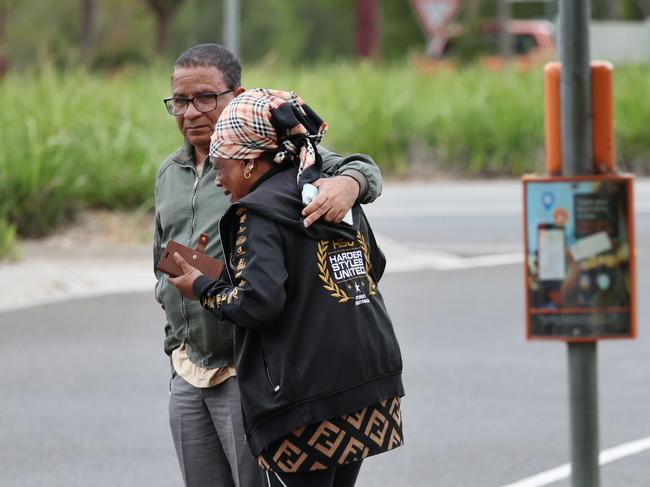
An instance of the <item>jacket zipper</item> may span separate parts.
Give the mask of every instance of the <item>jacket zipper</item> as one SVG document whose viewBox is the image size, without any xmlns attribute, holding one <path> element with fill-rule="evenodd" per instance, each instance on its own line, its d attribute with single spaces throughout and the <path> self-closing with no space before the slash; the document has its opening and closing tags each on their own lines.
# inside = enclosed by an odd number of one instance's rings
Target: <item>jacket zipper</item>
<svg viewBox="0 0 650 487">
<path fill-rule="evenodd" d="M 267 380 L 274 392 L 280 391 L 281 387 L 280 385 L 276 385 L 271 378 L 269 367 L 269 361 L 267 356 L 265 352 L 260 343 L 260 350 L 263 356 L 265 372 Z M 234 285 L 234 278 L 231 272 L 230 263 L 226 262 L 224 267 L 228 276 L 231 285 Z M 222 239 L 221 243 L 222 245 L 222 249 L 224 256 L 227 255 L 225 243 Z"/>
<path fill-rule="evenodd" d="M 190 232 L 186 246 L 189 246 L 195 229 L 196 217 L 196 200 L 197 190 L 201 175 L 194 169 L 196 177 L 193 187 L 193 191 L 191 201 L 192 215 Z"/>
<path fill-rule="evenodd" d="M 195 181 L 193 187 L 191 202 L 192 214 L 190 232 L 186 245 L 189 246 L 195 229 L 196 217 L 196 200 L 197 190 L 199 182 L 201 176 L 196 169 L 191 167 L 192 171 L 194 171 L 196 176 Z M 185 298 L 181 297 L 181 306 L 182 312 L 186 322 L 186 332 L 185 336 L 189 338 L 190 336 L 190 324 L 185 304 Z"/>
<path fill-rule="evenodd" d="M 263 352 L 264 363 L 265 365 L 265 370 L 268 381 L 272 388 L 274 392 L 278 392 L 281 388 L 280 385 L 275 385 L 271 378 L 269 368 L 269 364 L 268 359 L 265 353 Z"/>
</svg>

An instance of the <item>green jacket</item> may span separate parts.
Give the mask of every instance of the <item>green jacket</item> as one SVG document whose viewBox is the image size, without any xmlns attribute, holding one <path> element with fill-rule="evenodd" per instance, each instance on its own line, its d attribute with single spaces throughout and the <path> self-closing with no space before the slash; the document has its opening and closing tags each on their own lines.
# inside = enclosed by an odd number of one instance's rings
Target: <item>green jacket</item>
<svg viewBox="0 0 650 487">
<path fill-rule="evenodd" d="M 193 159 L 193 147 L 186 141 L 182 147 L 166 159 L 158 171 L 155 189 L 155 221 L 153 259 L 155 269 L 168 241 L 173 240 L 195 249 L 200 233 L 205 233 L 210 237 L 205 253 L 223 260 L 223 253 L 218 230 L 219 220 L 230 205 L 230 201 L 215 184 L 215 171 L 206 160 L 201 175 L 197 173 Z M 169 284 L 166 275 L 156 271 L 155 297 L 166 313 L 164 351 L 168 354 L 185 342 L 189 358 L 195 364 L 210 368 L 221 367 L 233 363 L 233 323 L 219 320 L 203 309 L 199 302 L 184 299 L 173 285 Z M 382 182 L 379 169 L 369 156 L 357 154 L 342 157 L 319 146 L 319 152 L 323 159 L 323 171 L 331 175 L 348 174 L 360 183 L 360 203 L 368 203 L 380 196 Z"/>
</svg>

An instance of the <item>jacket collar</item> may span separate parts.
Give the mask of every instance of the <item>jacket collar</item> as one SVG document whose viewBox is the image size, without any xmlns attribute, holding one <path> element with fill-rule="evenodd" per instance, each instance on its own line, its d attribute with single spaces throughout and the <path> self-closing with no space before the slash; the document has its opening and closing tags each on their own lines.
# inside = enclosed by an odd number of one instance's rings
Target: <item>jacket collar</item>
<svg viewBox="0 0 650 487">
<path fill-rule="evenodd" d="M 181 147 L 172 158 L 173 162 L 182 166 L 195 166 L 194 159 L 194 149 L 192 145 L 185 139 Z"/>
</svg>

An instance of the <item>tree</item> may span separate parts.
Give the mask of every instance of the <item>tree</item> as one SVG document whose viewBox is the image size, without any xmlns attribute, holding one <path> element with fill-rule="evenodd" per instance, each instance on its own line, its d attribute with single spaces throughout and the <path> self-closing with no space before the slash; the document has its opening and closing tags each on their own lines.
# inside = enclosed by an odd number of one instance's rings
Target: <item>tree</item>
<svg viewBox="0 0 650 487">
<path fill-rule="evenodd" d="M 171 35 L 171 23 L 175 13 L 182 4 L 184 0 L 148 0 L 148 4 L 154 12 L 156 19 L 156 41 L 155 50 L 161 55 L 165 54 L 170 43 Z"/>
<path fill-rule="evenodd" d="M 81 38 L 81 44 L 82 60 L 86 66 L 90 66 L 93 60 L 95 52 L 95 38 L 97 10 L 97 4 L 96 0 L 82 0 L 82 15 Z"/>
<path fill-rule="evenodd" d="M 7 12 L 6 3 L 4 0 L 0 0 L 0 79 L 4 77 L 8 66 L 7 55 L 7 47 L 6 28 Z"/>
<path fill-rule="evenodd" d="M 637 0 L 637 3 L 639 8 L 642 12 L 645 17 L 650 17 L 650 0 Z"/>
</svg>

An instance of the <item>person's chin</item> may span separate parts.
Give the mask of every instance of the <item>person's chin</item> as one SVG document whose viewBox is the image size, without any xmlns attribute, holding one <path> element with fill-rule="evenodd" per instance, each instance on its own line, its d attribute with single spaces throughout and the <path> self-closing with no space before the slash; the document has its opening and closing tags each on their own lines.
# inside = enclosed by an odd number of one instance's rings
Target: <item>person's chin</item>
<svg viewBox="0 0 650 487">
<path fill-rule="evenodd" d="M 207 126 L 202 128 L 189 129 L 185 131 L 185 137 L 189 143 L 195 146 L 207 143 L 208 145 L 210 142 L 210 138 L 212 131 Z"/>
</svg>

